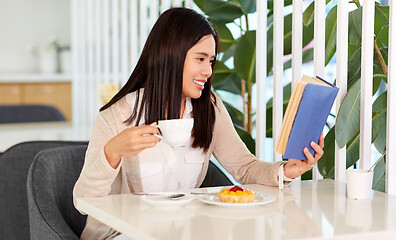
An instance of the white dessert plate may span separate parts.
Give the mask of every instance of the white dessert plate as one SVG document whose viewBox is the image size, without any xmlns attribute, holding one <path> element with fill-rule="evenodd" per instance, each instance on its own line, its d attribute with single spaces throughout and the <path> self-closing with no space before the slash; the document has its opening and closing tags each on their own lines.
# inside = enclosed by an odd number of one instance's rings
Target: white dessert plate
<svg viewBox="0 0 396 240">
<path fill-rule="evenodd" d="M 147 195 L 141 196 L 141 199 L 145 202 L 154 206 L 161 207 L 179 207 L 184 205 L 190 202 L 196 198 L 190 194 L 186 193 L 184 194 L 186 195 L 181 198 L 177 199 L 171 199 L 167 196 L 174 194 L 178 194 L 181 192 L 164 192 L 160 194 L 162 195 Z"/>
<path fill-rule="evenodd" d="M 226 207 L 252 207 L 267 204 L 272 202 L 276 200 L 275 196 L 271 194 L 265 193 L 256 192 L 255 200 L 253 202 L 245 203 L 229 203 L 220 201 L 219 197 L 216 195 L 199 195 L 198 199 L 202 202 L 209 204 Z"/>
</svg>

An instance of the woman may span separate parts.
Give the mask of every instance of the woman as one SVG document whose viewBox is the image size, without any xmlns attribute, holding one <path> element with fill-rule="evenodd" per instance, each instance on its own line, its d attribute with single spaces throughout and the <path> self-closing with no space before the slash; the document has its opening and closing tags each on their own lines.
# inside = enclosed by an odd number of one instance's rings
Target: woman
<svg viewBox="0 0 396 240">
<path fill-rule="evenodd" d="M 307 160 L 290 160 L 286 162 L 267 163 L 259 160 L 249 152 L 235 131 L 231 120 L 220 98 L 211 91 L 212 74 L 218 49 L 218 36 L 210 23 L 201 15 L 192 10 L 183 8 L 173 8 L 163 13 L 152 28 L 139 60 L 128 81 L 109 103 L 102 107 L 96 121 L 91 137 L 83 169 L 74 189 L 74 197 L 96 197 L 120 193 L 167 191 L 199 187 L 206 174 L 209 159 L 212 153 L 225 169 L 239 182 L 245 184 L 256 183 L 274 186 L 282 185 L 284 180 L 290 180 L 299 176 L 310 169 L 323 154 L 323 137 L 321 136 L 319 144 L 311 143 L 316 152 L 315 156 L 304 150 Z M 154 135 L 159 132 L 156 124 L 157 120 L 187 118 L 195 118 L 189 145 L 173 148 L 164 141 Z M 99 223 L 89 217 L 81 239 L 100 239 L 113 236 L 114 232 L 105 230 Z"/>
</svg>

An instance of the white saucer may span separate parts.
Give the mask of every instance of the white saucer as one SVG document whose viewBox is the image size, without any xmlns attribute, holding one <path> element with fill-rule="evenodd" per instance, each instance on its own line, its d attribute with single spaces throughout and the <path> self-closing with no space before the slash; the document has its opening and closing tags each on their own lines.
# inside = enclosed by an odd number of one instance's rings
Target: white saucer
<svg viewBox="0 0 396 240">
<path fill-rule="evenodd" d="M 190 202 L 195 199 L 191 194 L 185 193 L 185 196 L 181 198 L 177 199 L 170 199 L 167 195 L 182 193 L 180 192 L 164 192 L 163 195 L 149 195 L 141 196 L 141 199 L 145 202 L 154 206 L 159 207 L 179 207 L 184 205 Z"/>
</svg>

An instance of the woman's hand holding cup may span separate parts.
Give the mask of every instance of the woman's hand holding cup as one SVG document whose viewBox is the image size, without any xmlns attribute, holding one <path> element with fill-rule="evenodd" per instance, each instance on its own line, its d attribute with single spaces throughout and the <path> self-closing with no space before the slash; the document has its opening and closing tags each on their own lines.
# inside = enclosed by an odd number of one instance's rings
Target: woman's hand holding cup
<svg viewBox="0 0 396 240">
<path fill-rule="evenodd" d="M 155 146 L 161 139 L 154 135 L 160 133 L 155 123 L 151 123 L 153 124 L 140 126 L 129 128 L 127 128 L 120 133 L 114 137 L 105 145 L 104 150 L 107 160 L 112 167 L 115 168 L 118 166 L 122 156 L 128 157 L 136 155 L 146 148 L 151 148 Z"/>
</svg>

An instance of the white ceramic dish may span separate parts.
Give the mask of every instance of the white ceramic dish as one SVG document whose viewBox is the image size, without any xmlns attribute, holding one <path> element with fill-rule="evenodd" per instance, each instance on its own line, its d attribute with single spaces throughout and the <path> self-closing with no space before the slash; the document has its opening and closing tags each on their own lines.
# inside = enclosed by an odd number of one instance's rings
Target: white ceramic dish
<svg viewBox="0 0 396 240">
<path fill-rule="evenodd" d="M 167 196 L 174 194 L 177 194 L 181 192 L 163 192 L 165 193 L 161 193 L 161 195 L 147 195 L 141 196 L 141 199 L 145 202 L 154 206 L 159 207 L 179 207 L 184 205 L 190 202 L 196 198 L 190 194 L 185 194 L 185 196 L 179 199 L 171 199 Z"/>
<path fill-rule="evenodd" d="M 199 200 L 205 203 L 219 206 L 228 207 L 252 207 L 267 204 L 272 202 L 276 200 L 275 196 L 271 194 L 265 193 L 256 192 L 256 196 L 254 201 L 253 202 L 245 203 L 228 203 L 220 201 L 219 197 L 216 195 L 199 195 Z"/>
</svg>

